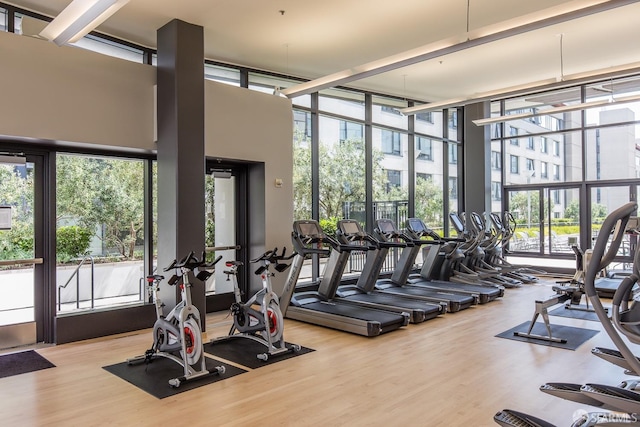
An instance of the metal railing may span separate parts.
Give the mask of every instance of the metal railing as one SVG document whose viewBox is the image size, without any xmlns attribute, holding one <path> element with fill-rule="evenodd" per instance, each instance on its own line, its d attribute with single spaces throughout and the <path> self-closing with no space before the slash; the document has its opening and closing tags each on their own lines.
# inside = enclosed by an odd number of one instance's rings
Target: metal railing
<svg viewBox="0 0 640 427">
<path fill-rule="evenodd" d="M 57 297 L 58 305 L 58 311 L 61 311 L 61 304 L 62 306 L 61 295 L 62 289 L 66 288 L 74 277 L 76 278 L 76 309 L 80 309 L 80 281 L 79 272 L 80 268 L 84 265 L 87 259 L 89 259 L 91 263 L 91 299 L 90 297 L 91 305 L 92 310 L 95 304 L 94 297 L 94 290 L 95 286 L 94 279 L 94 259 L 92 255 L 88 255 L 83 258 L 69 278 L 64 285 L 58 287 L 58 293 Z"/>
<path fill-rule="evenodd" d="M 349 257 L 349 272 L 355 273 L 356 272 L 361 272 L 363 269 L 366 261 L 367 255 L 367 251 L 352 251 Z M 380 273 L 388 273 L 394 271 L 398 260 L 400 251 L 396 248 L 392 248 L 387 255 L 383 264 L 381 268 Z"/>
</svg>

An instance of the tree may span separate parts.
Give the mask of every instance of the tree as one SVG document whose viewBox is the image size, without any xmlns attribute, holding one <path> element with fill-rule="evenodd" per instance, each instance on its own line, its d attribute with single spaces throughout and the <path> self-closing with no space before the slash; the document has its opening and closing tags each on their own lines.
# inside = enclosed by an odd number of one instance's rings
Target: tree
<svg viewBox="0 0 640 427">
<path fill-rule="evenodd" d="M 575 224 L 579 224 L 579 212 L 580 204 L 578 200 L 572 200 L 566 208 L 565 207 L 564 217 L 573 220 Z M 591 205 L 591 218 L 592 222 L 600 222 L 604 220 L 608 213 L 606 206 L 601 204 L 596 203 Z"/>
<path fill-rule="evenodd" d="M 342 218 L 344 202 L 364 203 L 366 193 L 365 160 L 365 149 L 363 140 L 350 139 L 333 144 L 320 144 L 319 151 L 320 184 L 319 193 L 320 218 Z M 307 219 L 311 217 L 311 142 L 306 138 L 302 138 L 298 135 L 294 140 L 294 169 L 293 173 L 294 187 L 294 219 Z M 380 166 L 383 158 L 383 153 L 374 149 L 373 156 L 374 171 L 373 178 L 373 191 L 375 200 L 396 200 L 397 195 L 399 190 L 394 193 L 387 192 L 386 185 L 387 181 L 384 169 Z M 405 194 L 402 198 L 407 199 Z"/>
<path fill-rule="evenodd" d="M 121 255 L 133 259 L 136 242 L 143 237 L 144 211 L 143 179 L 144 167 L 143 162 L 114 159 L 68 155 L 59 155 L 57 159 L 57 215 L 58 223 L 65 218 L 78 223 L 91 230 L 102 229 L 102 233 L 96 236 L 104 240 L 106 247 L 116 249 Z"/>
<path fill-rule="evenodd" d="M 442 213 L 443 215 L 443 194 L 442 189 L 435 184 L 432 180 L 425 179 L 421 177 L 416 178 L 415 201 L 415 213 L 416 217 L 421 218 L 426 224 L 440 226 L 443 222 Z"/>
<path fill-rule="evenodd" d="M 18 259 L 33 258 L 34 254 L 33 203 L 33 170 L 27 167 L 19 168 L 7 165 L 0 165 L 0 205 L 9 205 L 12 209 L 12 225 L 11 230 L 0 231 L 0 249 L 5 259 Z"/>
<path fill-rule="evenodd" d="M 532 191 L 521 191 L 512 193 L 509 199 L 509 209 L 516 217 L 519 226 L 538 228 L 538 224 L 540 223 L 539 200 L 539 193 L 536 189 Z M 547 208 L 545 203 L 545 213 Z"/>
</svg>

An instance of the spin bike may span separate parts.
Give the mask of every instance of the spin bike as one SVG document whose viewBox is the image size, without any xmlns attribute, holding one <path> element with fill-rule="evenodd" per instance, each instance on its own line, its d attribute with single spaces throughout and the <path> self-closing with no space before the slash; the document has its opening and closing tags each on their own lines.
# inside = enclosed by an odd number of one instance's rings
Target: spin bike
<svg viewBox="0 0 640 427">
<path fill-rule="evenodd" d="M 161 357 L 169 359 L 183 367 L 185 375 L 169 380 L 169 385 L 176 388 L 184 382 L 215 374 L 222 375 L 225 371 L 225 366 L 216 366 L 211 370 L 207 370 L 202 341 L 201 320 L 199 310 L 192 304 L 191 293 L 192 285 L 189 281 L 189 273 L 192 272 L 198 280 L 205 281 L 214 273 L 205 270 L 212 268 L 222 257 L 208 264 L 204 262 L 204 253 L 200 261 L 194 256 L 194 252 L 190 252 L 186 257 L 179 261 L 174 260 L 164 271 L 176 270 L 174 274 L 167 282 L 172 286 L 180 286 L 181 300 L 165 317 L 163 313 L 163 303 L 158 296 L 159 284 L 165 277 L 161 275 L 146 276 L 151 296 L 155 305 L 157 317 L 153 330 L 153 346 L 144 354 L 127 360 L 127 364 L 150 363 L 155 359 Z"/>
<path fill-rule="evenodd" d="M 256 355 L 259 360 L 266 361 L 273 356 L 299 351 L 301 347 L 296 344 L 286 345 L 283 335 L 284 329 L 284 321 L 277 294 L 273 292 L 270 278 L 276 275 L 271 270 L 272 265 L 279 274 L 283 272 L 290 266 L 282 261 L 291 260 L 297 253 L 285 257 L 285 247 L 279 255 L 276 248 L 266 252 L 259 257 L 251 261 L 251 263 L 262 263 L 254 273 L 261 276 L 263 288 L 243 303 L 237 279 L 238 269 L 244 263 L 237 261 L 226 261 L 228 269 L 224 271 L 228 280 L 233 276 L 235 301 L 230 308 L 233 319 L 233 324 L 227 336 L 219 337 L 210 342 L 214 344 L 236 338 L 246 338 L 264 345 L 268 351 Z"/>
</svg>

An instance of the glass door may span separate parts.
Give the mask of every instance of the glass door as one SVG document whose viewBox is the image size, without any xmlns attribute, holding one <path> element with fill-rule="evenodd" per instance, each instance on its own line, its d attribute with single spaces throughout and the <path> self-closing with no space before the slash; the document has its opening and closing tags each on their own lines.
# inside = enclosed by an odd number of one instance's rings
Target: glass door
<svg viewBox="0 0 640 427">
<path fill-rule="evenodd" d="M 632 184 L 625 184 L 617 186 L 590 186 L 590 218 L 588 218 L 588 222 L 590 229 L 591 246 L 592 248 L 599 233 L 601 225 L 608 214 L 628 202 L 637 199 L 636 185 Z M 625 233 L 624 237 L 614 261 L 609 266 L 609 271 L 614 271 L 626 274 L 630 274 L 637 241 L 637 235 Z"/>
<path fill-rule="evenodd" d="M 7 348 L 31 344 L 40 341 L 52 341 L 45 336 L 46 307 L 50 304 L 45 303 L 44 264 L 43 254 L 45 250 L 44 226 L 43 179 L 44 158 L 40 156 L 26 156 L 21 153 L 0 153 L 0 348 Z"/>
<path fill-rule="evenodd" d="M 251 268 L 245 256 L 246 252 L 246 225 L 241 225 L 246 223 L 246 191 L 246 169 L 243 165 L 234 163 L 224 164 L 210 161 L 207 165 L 207 173 L 205 181 L 206 201 L 205 213 L 206 217 L 205 229 L 206 235 L 207 257 L 210 262 L 219 256 L 223 257 L 215 270 L 215 274 L 207 281 L 205 291 L 208 299 L 219 299 L 224 302 L 233 294 L 234 284 L 225 273 L 224 262 L 235 260 L 244 262 L 244 266 L 240 268 L 237 277 L 241 291 L 246 288 L 247 270 Z"/>
<path fill-rule="evenodd" d="M 531 253 L 539 254 L 543 252 L 544 242 L 541 225 L 543 216 L 542 211 L 543 189 L 528 189 L 526 190 L 507 190 L 507 202 L 508 210 L 513 216 L 515 220 L 515 231 L 509 245 L 510 252 Z"/>
<path fill-rule="evenodd" d="M 545 208 L 546 212 L 544 221 L 545 249 L 545 254 L 575 254 L 573 247 L 581 248 L 580 229 L 580 214 L 581 210 L 580 201 L 580 188 L 575 187 L 573 188 L 549 188 L 547 192 L 548 196 L 545 201 Z"/>
</svg>

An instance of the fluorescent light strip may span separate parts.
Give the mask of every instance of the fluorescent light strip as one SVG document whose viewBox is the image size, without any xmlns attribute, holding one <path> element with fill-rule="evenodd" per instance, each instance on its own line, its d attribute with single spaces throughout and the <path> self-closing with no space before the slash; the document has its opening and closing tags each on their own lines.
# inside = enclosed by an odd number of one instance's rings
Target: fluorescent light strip
<svg viewBox="0 0 640 427">
<path fill-rule="evenodd" d="M 547 79 L 543 80 L 496 90 L 475 94 L 468 98 L 457 98 L 409 107 L 399 110 L 403 115 L 410 115 L 422 112 L 441 110 L 448 107 L 457 107 L 472 103 L 480 102 L 491 99 L 497 96 L 503 96 L 506 94 L 510 94 L 528 90 L 555 83 L 557 83 L 557 79 Z"/>
<path fill-rule="evenodd" d="M 420 112 L 424 112 L 438 110 L 454 106 L 462 106 L 472 101 L 468 98 L 459 98 L 455 99 L 450 99 L 442 101 L 405 108 L 399 111 L 404 115 L 412 115 Z"/>
<path fill-rule="evenodd" d="M 631 73 L 635 74 L 640 72 L 640 61 L 613 67 L 568 75 L 561 79 L 552 78 L 529 83 L 476 94 L 468 98 L 462 98 L 445 100 L 432 103 L 423 104 L 399 110 L 403 115 L 410 115 L 422 112 L 442 110 L 443 108 L 455 106 L 463 106 L 468 104 L 492 100 L 499 97 L 517 96 L 537 90 L 547 90 L 554 89 L 554 85 L 561 87 L 565 87 L 572 82 L 576 84 L 608 78 L 617 77 L 622 73 Z"/>
<path fill-rule="evenodd" d="M 127 3 L 130 0 L 73 0 L 65 9 L 40 32 L 40 36 L 54 42 L 59 46 L 77 41 L 94 29 Z"/>
<path fill-rule="evenodd" d="M 553 25 L 635 3 L 640 0 L 592 0 L 587 2 L 583 0 L 575 0 L 556 7 L 546 9 L 485 27 L 453 37 L 442 40 L 414 49 L 385 58 L 354 67 L 304 83 L 280 90 L 279 93 L 291 98 L 311 93 L 383 73 L 488 43 L 504 39 Z"/>
<path fill-rule="evenodd" d="M 563 113 L 567 112 L 578 111 L 596 107 L 640 101 L 640 95 L 632 95 L 634 96 L 621 97 L 612 99 L 605 99 L 553 108 L 541 110 L 534 112 L 492 117 L 483 119 L 473 120 L 473 123 L 479 126 L 483 126 L 503 122 L 528 118 L 546 115 Z"/>
</svg>

